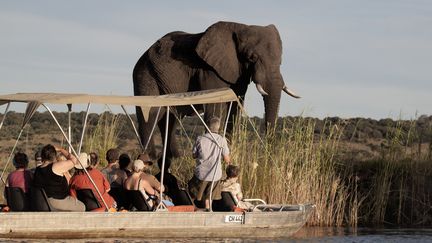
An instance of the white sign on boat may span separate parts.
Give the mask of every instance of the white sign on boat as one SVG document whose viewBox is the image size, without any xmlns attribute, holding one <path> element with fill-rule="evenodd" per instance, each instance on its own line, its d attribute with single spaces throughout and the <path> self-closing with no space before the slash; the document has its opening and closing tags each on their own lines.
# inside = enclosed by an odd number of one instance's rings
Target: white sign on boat
<svg viewBox="0 0 432 243">
<path fill-rule="evenodd" d="M 240 215 L 236 214 L 234 215 L 226 215 L 225 218 L 225 222 L 228 223 L 242 223 L 243 221 L 243 215 Z"/>
</svg>

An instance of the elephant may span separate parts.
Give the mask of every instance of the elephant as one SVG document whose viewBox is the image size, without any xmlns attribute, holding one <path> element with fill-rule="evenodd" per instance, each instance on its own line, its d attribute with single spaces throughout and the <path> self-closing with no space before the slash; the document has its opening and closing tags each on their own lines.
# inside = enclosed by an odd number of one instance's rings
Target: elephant
<svg viewBox="0 0 432 243">
<path fill-rule="evenodd" d="M 140 57 L 133 70 L 134 95 L 139 96 L 188 92 L 227 87 L 232 89 L 243 102 L 249 83 L 254 82 L 259 93 L 263 96 L 265 111 L 265 120 L 267 128 L 274 125 L 277 118 L 280 100 L 282 91 L 296 98 L 300 97 L 286 87 L 280 71 L 282 48 L 282 42 L 278 30 L 274 25 L 260 26 L 221 21 L 214 24 L 201 33 L 193 34 L 177 31 L 166 34 L 156 42 Z M 163 138 L 164 136 L 166 119 L 165 115 L 157 115 L 157 108 L 150 109 L 147 119 L 144 119 L 143 112 L 140 107 L 136 107 L 139 135 L 143 144 L 153 144 L 151 134 L 153 125 L 156 121 Z M 176 142 L 174 129 L 177 123 L 175 117 L 170 118 L 168 129 L 168 145 L 166 150 L 168 158 L 180 156 Z M 206 120 L 222 110 L 222 106 L 212 105 L 203 106 Z M 191 113 L 191 109 L 183 108 L 176 109 L 177 115 L 182 117 Z M 238 112 L 233 108 L 229 116 L 232 125 L 233 116 Z M 161 114 L 166 114 L 163 109 Z"/>
</svg>

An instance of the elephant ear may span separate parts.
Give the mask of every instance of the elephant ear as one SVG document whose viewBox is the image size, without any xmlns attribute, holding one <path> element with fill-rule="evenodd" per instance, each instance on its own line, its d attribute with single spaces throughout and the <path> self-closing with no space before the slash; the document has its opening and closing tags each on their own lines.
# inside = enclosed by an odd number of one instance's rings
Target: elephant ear
<svg viewBox="0 0 432 243">
<path fill-rule="evenodd" d="M 233 84 L 236 82 L 240 75 L 240 65 L 237 56 L 237 49 L 234 39 L 234 33 L 228 23 L 218 22 L 207 29 L 197 44 L 196 51 L 199 56 L 216 71 L 219 76 L 226 81 Z"/>
</svg>

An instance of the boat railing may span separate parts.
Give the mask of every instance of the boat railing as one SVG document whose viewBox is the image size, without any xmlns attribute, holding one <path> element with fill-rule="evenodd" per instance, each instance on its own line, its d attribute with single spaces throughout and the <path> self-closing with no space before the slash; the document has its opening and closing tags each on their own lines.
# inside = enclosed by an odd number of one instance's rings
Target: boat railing
<svg viewBox="0 0 432 243">
<path fill-rule="evenodd" d="M 275 212 L 294 211 L 306 211 L 306 208 L 310 206 L 314 207 L 314 205 L 305 204 L 293 205 L 273 204 L 258 204 L 260 205 L 256 205 L 252 210 L 252 211 L 271 212 Z"/>
</svg>

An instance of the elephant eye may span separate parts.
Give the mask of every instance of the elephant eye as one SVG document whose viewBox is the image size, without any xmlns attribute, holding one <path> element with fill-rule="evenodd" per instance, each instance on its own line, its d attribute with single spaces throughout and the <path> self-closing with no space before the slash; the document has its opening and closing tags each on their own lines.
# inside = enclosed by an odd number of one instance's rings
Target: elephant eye
<svg viewBox="0 0 432 243">
<path fill-rule="evenodd" d="M 258 59 L 258 55 L 254 53 L 251 53 L 249 58 L 250 60 L 251 61 L 255 63 Z"/>
</svg>

